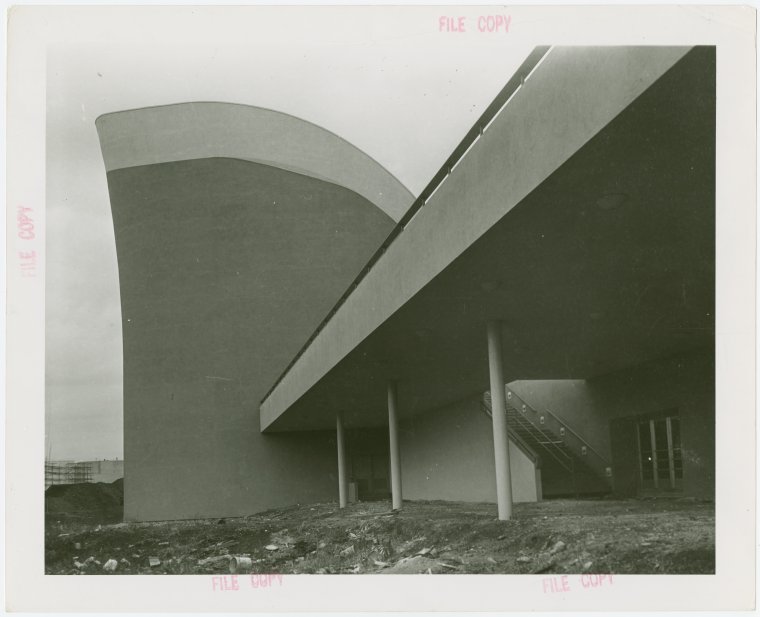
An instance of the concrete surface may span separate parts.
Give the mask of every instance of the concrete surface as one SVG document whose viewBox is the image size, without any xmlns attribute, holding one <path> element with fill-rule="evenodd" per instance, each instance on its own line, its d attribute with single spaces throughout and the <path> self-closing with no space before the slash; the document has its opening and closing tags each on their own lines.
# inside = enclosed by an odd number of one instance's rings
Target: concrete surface
<svg viewBox="0 0 760 617">
<path fill-rule="evenodd" d="M 394 220 L 399 220 L 415 198 L 397 179 L 365 153 L 338 136 L 318 126 L 281 112 L 247 105 L 218 102 L 189 102 L 105 114 L 96 120 L 107 172 L 130 167 L 217 157 L 245 160 L 295 172 L 342 186 L 354 191 L 379 207 Z"/>
<path fill-rule="evenodd" d="M 423 208 L 393 244 L 261 406 L 262 429 L 283 430 L 285 425 L 275 422 L 333 369 L 357 363 L 349 354 L 401 308 L 547 178 L 689 51 L 685 48 L 648 47 L 558 48 L 553 50 Z M 367 400 L 355 401 L 346 396 L 344 406 L 368 409 Z M 376 395 L 363 378 L 359 387 L 371 397 Z M 306 423 L 302 416 L 291 423 L 292 428 Z M 448 291 L 460 298 L 460 291 L 449 287 Z M 499 268 L 485 264 L 486 273 Z M 387 372 L 395 370 L 382 358 Z M 467 393 L 461 389 L 448 400 Z M 308 404 L 313 418 L 314 400 Z M 330 387 L 332 396 L 340 388 Z M 353 375 L 346 381 L 356 383 Z"/>
<path fill-rule="evenodd" d="M 304 175 L 238 159 L 208 158 L 111 170 L 108 176 L 118 255 L 123 327 L 124 374 L 125 520 L 148 520 L 239 515 L 278 506 L 329 499 L 337 495 L 334 431 L 286 436 L 260 434 L 257 403 L 394 224 L 384 212 L 351 190 Z"/>
<path fill-rule="evenodd" d="M 492 423 L 490 418 L 480 410 L 479 398 L 469 398 L 446 407 L 410 418 L 402 426 L 402 483 L 405 500 L 441 500 L 496 503 L 496 488 Z M 536 486 L 537 477 L 535 463 L 510 439 L 509 449 L 512 485 L 512 495 L 514 503 L 537 501 L 540 488 Z"/>
</svg>

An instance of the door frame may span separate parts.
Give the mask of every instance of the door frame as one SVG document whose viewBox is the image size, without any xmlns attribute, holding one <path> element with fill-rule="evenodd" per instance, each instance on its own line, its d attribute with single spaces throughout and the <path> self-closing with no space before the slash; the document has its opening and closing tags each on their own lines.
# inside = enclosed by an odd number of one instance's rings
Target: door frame
<svg viewBox="0 0 760 617">
<path fill-rule="evenodd" d="M 681 451 L 680 437 L 681 433 L 680 426 L 681 419 L 678 409 L 669 409 L 658 413 L 638 416 L 635 425 L 637 444 L 637 454 L 639 473 L 639 491 L 678 491 L 682 489 L 683 475 L 683 466 L 681 463 L 681 478 L 676 477 L 676 450 Z M 647 426 L 649 435 L 652 465 L 652 477 L 645 479 L 644 474 L 644 450 L 642 446 L 641 426 Z M 658 460 L 655 423 L 664 420 L 665 422 L 665 433 L 667 449 L 667 463 Z M 674 440 L 672 421 L 674 417 L 679 423 L 679 443 L 675 445 Z M 659 475 L 660 467 L 668 469 L 667 486 L 661 486 L 663 478 Z"/>
</svg>

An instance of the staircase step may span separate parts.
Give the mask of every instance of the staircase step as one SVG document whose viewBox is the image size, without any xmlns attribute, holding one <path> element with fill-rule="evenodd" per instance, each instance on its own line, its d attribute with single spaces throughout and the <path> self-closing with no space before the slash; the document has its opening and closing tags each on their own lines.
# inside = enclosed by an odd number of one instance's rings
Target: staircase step
<svg viewBox="0 0 760 617">
<path fill-rule="evenodd" d="M 537 451 L 543 451 L 548 454 L 547 460 L 548 464 L 558 464 L 570 473 L 573 468 L 576 473 L 587 474 L 606 485 L 610 485 L 610 479 L 602 475 L 590 465 L 585 457 L 568 446 L 564 438 L 559 438 L 555 431 L 542 425 L 539 427 L 536 418 L 542 415 L 531 407 L 526 407 L 525 411 L 519 409 L 509 402 L 506 406 L 507 423 L 509 428 Z M 490 395 L 486 395 L 484 399 L 489 416 L 492 412 Z"/>
</svg>

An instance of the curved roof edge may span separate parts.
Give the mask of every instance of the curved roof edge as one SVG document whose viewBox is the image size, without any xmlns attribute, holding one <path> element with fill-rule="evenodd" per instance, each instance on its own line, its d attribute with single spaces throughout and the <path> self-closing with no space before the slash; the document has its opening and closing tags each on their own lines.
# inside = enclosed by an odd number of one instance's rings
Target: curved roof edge
<svg viewBox="0 0 760 617">
<path fill-rule="evenodd" d="M 216 157 L 235 158 L 269 165 L 334 183 L 354 191 L 376 205 L 396 222 L 402 217 L 414 200 L 413 194 L 396 178 L 374 159 L 339 136 L 314 124 L 284 113 L 248 105 L 217 102 L 189 102 L 109 113 L 98 117 L 95 121 L 107 172 L 124 168 L 177 161 Z"/>
</svg>

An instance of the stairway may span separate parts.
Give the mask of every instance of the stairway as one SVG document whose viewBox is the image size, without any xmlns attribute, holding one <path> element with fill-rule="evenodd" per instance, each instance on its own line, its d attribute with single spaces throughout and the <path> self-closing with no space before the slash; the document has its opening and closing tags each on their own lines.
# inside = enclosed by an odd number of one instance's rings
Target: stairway
<svg viewBox="0 0 760 617">
<path fill-rule="evenodd" d="M 607 493 L 612 491 L 612 472 L 609 463 L 588 443 L 565 423 L 549 411 L 539 412 L 527 404 L 508 388 L 506 388 L 507 425 L 512 437 L 516 437 L 527 445 L 540 456 L 544 494 L 553 496 Z M 490 392 L 485 392 L 481 401 L 482 410 L 491 417 L 491 399 Z"/>
</svg>

